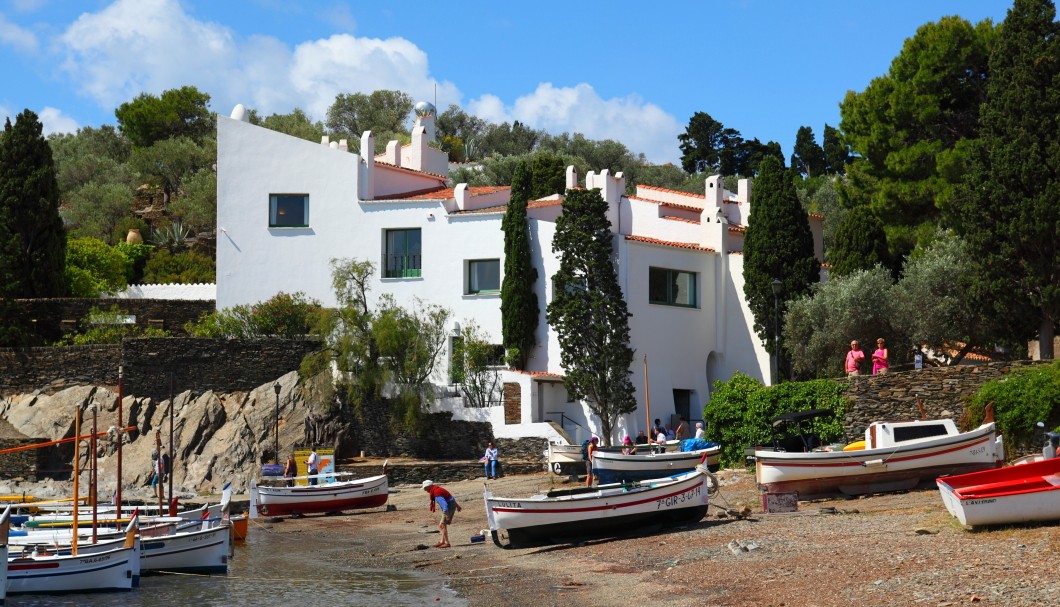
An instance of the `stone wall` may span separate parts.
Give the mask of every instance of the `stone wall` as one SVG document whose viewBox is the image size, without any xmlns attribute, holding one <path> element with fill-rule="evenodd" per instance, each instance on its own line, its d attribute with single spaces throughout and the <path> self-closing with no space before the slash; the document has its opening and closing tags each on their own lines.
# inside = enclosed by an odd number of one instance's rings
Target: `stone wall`
<svg viewBox="0 0 1060 607">
<path fill-rule="evenodd" d="M 36 482 L 39 478 L 39 473 L 46 473 L 55 449 L 32 449 L 0 454 L 0 478 L 7 480 L 23 480 L 29 482 Z M 39 443 L 48 441 L 45 439 L 32 439 L 0 438 L 0 451 L 12 448 Z"/>
<path fill-rule="evenodd" d="M 163 339 L 127 339 L 122 344 L 125 375 L 124 394 L 165 399 L 169 397 L 169 372 L 174 376 L 174 395 L 189 389 L 198 395 L 207 391 L 222 392 L 249 391 L 298 369 L 304 356 L 320 349 L 320 342 L 310 340 L 257 339 L 247 340 L 221 340 L 194 338 L 167 338 Z"/>
<path fill-rule="evenodd" d="M 169 372 L 173 373 L 175 395 L 190 389 L 193 393 L 248 391 L 299 368 L 302 358 L 320 347 L 319 342 L 311 341 L 271 339 L 247 340 L 221 340 L 190 338 L 128 339 L 120 345 L 46 347 L 19 349 L 0 349 L 0 394 L 29 393 L 37 391 L 52 394 L 75 385 L 105 386 L 114 390 L 117 386 L 119 364 L 125 369 L 124 394 L 164 399 L 169 397 Z"/>
<path fill-rule="evenodd" d="M 846 395 L 851 401 L 845 420 L 846 442 L 864 439 L 864 429 L 873 421 L 913 419 L 922 418 L 915 401 L 919 394 L 928 418 L 951 418 L 959 421 L 964 412 L 965 403 L 984 383 L 997 379 L 1015 369 L 1043 363 L 1037 361 L 1015 361 L 1011 362 L 936 367 L 879 375 L 850 378 Z"/>
<path fill-rule="evenodd" d="M 95 307 L 105 311 L 115 306 L 124 313 L 135 317 L 135 323 L 142 328 L 151 327 L 165 329 L 175 336 L 187 335 L 183 328 L 186 323 L 197 319 L 203 314 L 215 310 L 215 300 L 176 300 L 109 298 L 52 298 L 48 299 L 25 299 L 16 301 L 21 316 L 30 319 L 35 332 L 47 341 L 56 341 L 66 333 L 75 329 L 80 321 Z"/>
<path fill-rule="evenodd" d="M 113 386 L 117 384 L 117 370 L 122 356 L 120 345 L 90 345 L 84 346 L 45 347 L 18 349 L 0 348 L 0 395 L 8 395 L 16 393 L 29 393 L 37 391 L 52 394 L 73 386 L 84 385 Z"/>
<path fill-rule="evenodd" d="M 355 415 L 348 429 L 349 435 L 335 437 L 342 450 L 335 455 L 340 459 L 352 457 L 362 451 L 371 456 L 384 457 L 408 456 L 422 458 L 453 459 L 476 459 L 481 457 L 488 442 L 493 440 L 492 426 L 487 422 L 453 421 L 451 412 L 429 413 L 420 417 L 418 429 L 399 429 L 393 420 L 394 412 L 389 402 L 375 402 L 362 405 L 360 415 Z"/>
</svg>

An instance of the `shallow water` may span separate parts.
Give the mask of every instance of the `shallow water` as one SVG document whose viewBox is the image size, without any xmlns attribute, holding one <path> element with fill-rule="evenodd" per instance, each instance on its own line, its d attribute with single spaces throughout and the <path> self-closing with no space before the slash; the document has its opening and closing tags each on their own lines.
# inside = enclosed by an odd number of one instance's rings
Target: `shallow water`
<svg viewBox="0 0 1060 607">
<path fill-rule="evenodd" d="M 193 605 L 197 607 L 298 607 L 356 605 L 385 605 L 399 607 L 430 604 L 449 606 L 467 606 L 467 601 L 459 598 L 438 579 L 412 572 L 356 569 L 342 565 L 343 552 L 347 549 L 338 538 L 300 541 L 298 536 L 273 534 L 263 527 L 254 527 L 246 543 L 237 543 L 227 576 L 168 575 L 142 577 L 140 587 L 129 592 L 55 595 L 20 595 L 7 597 L 6 606 L 50 607 L 55 606 L 108 606 L 137 607 Z"/>
</svg>

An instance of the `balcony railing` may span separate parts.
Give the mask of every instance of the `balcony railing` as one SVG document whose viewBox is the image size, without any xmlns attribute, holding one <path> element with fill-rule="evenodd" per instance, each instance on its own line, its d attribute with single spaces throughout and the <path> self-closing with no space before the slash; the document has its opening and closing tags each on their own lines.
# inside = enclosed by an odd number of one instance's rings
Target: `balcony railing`
<svg viewBox="0 0 1060 607">
<path fill-rule="evenodd" d="M 381 264 L 383 268 L 383 276 L 386 278 L 400 278 L 421 277 L 421 255 L 383 254 Z"/>
</svg>

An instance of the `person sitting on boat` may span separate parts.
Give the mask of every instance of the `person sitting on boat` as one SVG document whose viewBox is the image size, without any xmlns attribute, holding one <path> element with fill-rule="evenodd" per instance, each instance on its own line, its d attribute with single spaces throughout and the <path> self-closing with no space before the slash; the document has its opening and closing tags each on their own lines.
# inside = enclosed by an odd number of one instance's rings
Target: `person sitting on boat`
<svg viewBox="0 0 1060 607">
<path fill-rule="evenodd" d="M 665 443 L 667 442 L 667 438 L 665 430 L 661 430 L 657 433 L 653 444 L 652 453 L 660 453 L 665 451 Z"/>
<path fill-rule="evenodd" d="M 657 435 L 661 432 L 665 433 L 665 429 L 661 423 L 661 421 L 659 418 L 655 418 L 651 434 L 653 437 Z"/>
<path fill-rule="evenodd" d="M 694 437 L 697 440 L 701 440 L 705 438 L 705 432 L 703 422 L 696 422 L 696 429 Z"/>
<path fill-rule="evenodd" d="M 665 435 L 667 440 L 675 440 L 675 435 L 674 431 L 670 425 L 665 425 Z"/>
<path fill-rule="evenodd" d="M 293 454 L 289 454 L 284 467 L 284 475 L 287 479 L 286 483 L 288 487 L 294 486 L 294 477 L 297 476 L 297 467 Z"/>
<path fill-rule="evenodd" d="M 634 455 L 636 452 L 636 448 L 634 444 L 632 439 L 628 436 L 626 436 L 623 441 L 622 454 L 627 455 Z"/>
<path fill-rule="evenodd" d="M 493 479 L 497 478 L 497 463 L 499 452 L 492 442 L 488 442 L 483 459 L 485 466 L 485 470 L 487 479 Z"/>
<path fill-rule="evenodd" d="M 678 440 L 683 440 L 689 438 L 688 425 L 683 416 L 679 416 L 679 423 L 675 431 L 675 438 Z"/>
<path fill-rule="evenodd" d="M 306 461 L 308 470 L 307 474 L 311 477 L 307 480 L 309 485 L 317 485 L 318 479 L 314 476 L 318 474 L 319 464 L 319 457 L 314 448 L 311 452 Z"/>
<path fill-rule="evenodd" d="M 437 548 L 449 548 L 448 525 L 452 524 L 455 513 L 462 509 L 451 493 L 442 487 L 434 484 L 430 479 L 422 482 L 422 489 L 428 492 L 430 503 L 430 511 L 435 512 L 437 507 L 441 509 L 441 518 L 438 525 L 441 533 L 440 542 L 433 546 Z"/>
<path fill-rule="evenodd" d="M 646 445 L 650 443 L 649 438 L 644 434 L 646 433 L 642 430 L 638 432 L 638 435 L 634 441 L 634 445 Z"/>
</svg>

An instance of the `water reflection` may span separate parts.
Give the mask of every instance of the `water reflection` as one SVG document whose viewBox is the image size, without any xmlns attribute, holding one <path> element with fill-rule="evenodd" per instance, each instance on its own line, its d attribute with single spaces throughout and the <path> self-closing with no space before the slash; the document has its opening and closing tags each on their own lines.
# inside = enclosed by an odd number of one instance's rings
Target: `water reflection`
<svg viewBox="0 0 1060 607">
<path fill-rule="evenodd" d="M 305 536 L 277 535 L 261 527 L 252 529 L 247 543 L 237 545 L 228 576 L 171 575 L 143 577 L 139 588 L 129 592 L 71 595 L 24 595 L 8 597 L 6 606 L 47 607 L 69 606 L 138 607 L 193 605 L 197 607 L 297 607 L 356 605 L 386 605 L 400 607 L 429 604 L 464 607 L 468 602 L 458 598 L 437 579 L 411 572 L 353 569 L 342 564 L 342 554 L 349 546 L 334 538 L 308 540 Z M 289 521 L 281 524 L 294 525 L 297 521 Z"/>
</svg>

